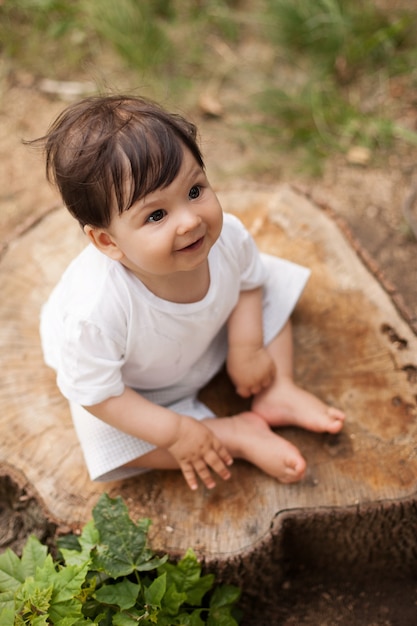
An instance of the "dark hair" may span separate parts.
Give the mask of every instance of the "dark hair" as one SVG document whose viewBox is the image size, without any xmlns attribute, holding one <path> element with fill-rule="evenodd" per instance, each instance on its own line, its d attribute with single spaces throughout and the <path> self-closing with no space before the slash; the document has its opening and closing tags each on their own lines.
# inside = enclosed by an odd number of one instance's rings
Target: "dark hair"
<svg viewBox="0 0 417 626">
<path fill-rule="evenodd" d="M 130 96 L 94 96 L 71 105 L 60 114 L 44 137 L 28 143 L 40 144 L 45 148 L 47 179 L 56 184 L 69 211 L 78 220 L 82 227 L 87 224 L 97 227 L 108 227 L 116 207 L 119 214 L 128 209 L 139 199 L 156 190 L 167 186 L 174 180 L 182 164 L 184 146 L 189 149 L 200 166 L 205 167 L 196 138 L 196 127 L 179 115 L 170 113 L 157 104 L 145 98 Z"/>
</svg>

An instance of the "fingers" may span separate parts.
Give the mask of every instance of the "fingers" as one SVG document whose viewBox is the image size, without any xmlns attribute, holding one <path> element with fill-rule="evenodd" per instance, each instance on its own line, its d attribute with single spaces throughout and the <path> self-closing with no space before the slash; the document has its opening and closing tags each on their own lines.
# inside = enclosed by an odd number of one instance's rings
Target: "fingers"
<svg viewBox="0 0 417 626">
<path fill-rule="evenodd" d="M 267 388 L 272 384 L 273 380 L 273 376 L 268 376 L 259 381 L 256 382 L 248 386 L 241 385 L 236 387 L 236 393 L 244 398 L 248 398 L 259 393 L 263 390 Z"/>
<path fill-rule="evenodd" d="M 205 486 L 209 489 L 213 489 L 215 486 L 215 482 L 208 467 L 205 462 L 202 460 L 196 463 L 194 467 L 195 471 Z"/>
<path fill-rule="evenodd" d="M 240 386 L 236 387 L 236 393 L 243 398 L 249 398 L 253 393 L 251 388 L 244 386 Z"/>
<path fill-rule="evenodd" d="M 233 464 L 233 458 L 225 447 L 220 443 L 216 449 L 211 449 L 208 453 L 205 458 L 206 462 L 222 479 L 226 480 L 231 477 L 231 473 L 228 468 Z"/>
<path fill-rule="evenodd" d="M 196 474 L 192 465 L 191 464 L 187 465 L 186 466 L 185 464 L 180 466 L 184 477 L 187 484 L 191 490 L 197 490 L 198 486 L 197 477 L 196 479 Z"/>
<path fill-rule="evenodd" d="M 236 391 L 237 394 L 244 398 L 248 398 L 259 393 L 270 386 L 273 382 L 276 376 L 276 367 L 272 360 L 270 360 L 266 367 L 260 367 L 257 371 L 249 370 L 239 377 L 235 377 Z"/>
<path fill-rule="evenodd" d="M 206 453 L 204 457 L 191 462 L 187 462 L 180 465 L 184 477 L 191 490 L 196 490 L 198 486 L 197 476 L 208 489 L 213 489 L 216 485 L 211 473 L 210 468 L 218 474 L 223 480 L 227 480 L 231 477 L 231 473 L 228 467 L 233 463 L 233 459 L 226 449 L 222 445 L 216 450 L 212 448 Z"/>
</svg>

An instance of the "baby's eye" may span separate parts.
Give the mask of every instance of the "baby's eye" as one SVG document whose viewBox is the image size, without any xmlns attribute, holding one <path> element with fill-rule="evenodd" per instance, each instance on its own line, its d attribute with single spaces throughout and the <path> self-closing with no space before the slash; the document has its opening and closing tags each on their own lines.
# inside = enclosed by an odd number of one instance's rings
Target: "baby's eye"
<svg viewBox="0 0 417 626">
<path fill-rule="evenodd" d="M 163 219 L 163 218 L 166 214 L 166 211 L 162 209 L 157 209 L 159 210 L 155 210 L 147 219 L 147 222 L 157 222 Z"/>
<path fill-rule="evenodd" d="M 200 196 L 201 189 L 199 185 L 195 185 L 190 189 L 189 193 L 189 197 L 192 201 Z"/>
</svg>

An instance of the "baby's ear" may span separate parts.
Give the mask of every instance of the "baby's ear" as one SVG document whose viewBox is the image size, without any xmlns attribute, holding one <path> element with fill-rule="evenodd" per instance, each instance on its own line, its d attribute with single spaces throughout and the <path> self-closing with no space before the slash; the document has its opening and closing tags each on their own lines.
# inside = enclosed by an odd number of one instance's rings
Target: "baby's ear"
<svg viewBox="0 0 417 626">
<path fill-rule="evenodd" d="M 94 246 L 113 260 L 121 260 L 123 254 L 114 240 L 107 230 L 95 227 L 89 225 L 85 225 L 83 231 Z"/>
</svg>

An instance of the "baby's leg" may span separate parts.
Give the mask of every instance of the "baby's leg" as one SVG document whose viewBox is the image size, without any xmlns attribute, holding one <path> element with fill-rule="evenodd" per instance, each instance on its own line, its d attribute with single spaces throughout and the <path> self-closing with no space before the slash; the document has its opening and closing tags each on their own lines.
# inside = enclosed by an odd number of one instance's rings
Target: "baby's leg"
<svg viewBox="0 0 417 626">
<path fill-rule="evenodd" d="M 252 405 L 252 410 L 263 418 L 272 426 L 278 426 L 293 425 L 313 431 L 335 433 L 339 432 L 343 426 L 345 416 L 343 412 L 325 404 L 315 396 L 299 387 L 293 382 L 293 347 L 291 326 L 289 321 L 284 328 L 267 347 L 267 348 L 275 363 L 277 372 L 275 380 L 269 388 L 263 391 L 254 398 Z"/>
<path fill-rule="evenodd" d="M 299 481 L 304 475 L 306 464 L 298 449 L 285 439 L 271 431 L 265 420 L 252 412 L 245 412 L 232 417 L 218 418 L 204 420 L 205 425 L 211 429 L 230 452 L 233 458 L 241 458 L 255 465 L 260 469 L 283 483 L 290 483 Z M 178 465 L 170 453 L 164 449 L 158 448 L 127 464 L 128 467 L 141 467 L 151 469 L 178 469 Z"/>
</svg>

